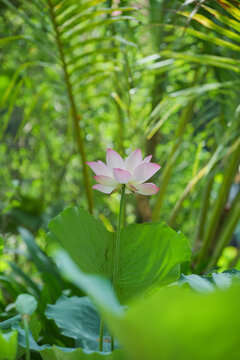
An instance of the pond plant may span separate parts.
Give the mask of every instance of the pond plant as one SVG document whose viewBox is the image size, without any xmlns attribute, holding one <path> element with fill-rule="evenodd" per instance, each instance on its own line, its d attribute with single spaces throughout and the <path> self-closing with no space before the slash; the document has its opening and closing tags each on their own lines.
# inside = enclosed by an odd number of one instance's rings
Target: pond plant
<svg viewBox="0 0 240 360">
<path fill-rule="evenodd" d="M 0 0 L 0 228 L 0 360 L 240 360 L 240 354 L 240 222 L 240 103 L 239 99 L 240 69 L 240 9 L 238 0 L 135 0 Z M 107 147 L 106 162 L 102 161 Z"/>
<path fill-rule="evenodd" d="M 53 304 L 46 301 L 42 316 L 37 309 L 42 305 L 37 301 L 38 296 L 25 293 L 19 295 L 12 307 L 16 309 L 15 315 L 0 323 L 2 348 L 1 359 L 12 360 L 24 356 L 29 360 L 39 354 L 43 360 L 53 359 L 101 359 L 104 355 L 105 359 L 171 359 L 176 357 L 180 359 L 224 359 L 228 351 L 232 351 L 232 359 L 238 359 L 240 352 L 238 337 L 239 323 L 238 306 L 240 271 L 232 269 L 221 273 L 214 272 L 203 277 L 192 274 L 180 276 L 181 266 L 187 270 L 191 257 L 191 251 L 187 240 L 180 232 L 176 232 L 162 222 L 132 224 L 122 227 L 124 215 L 124 194 L 138 193 L 146 195 L 156 194 L 159 189 L 155 184 L 146 182 L 160 169 L 159 165 L 151 162 L 151 155 L 143 159 L 139 149 L 132 152 L 125 160 L 114 150 L 108 148 L 106 162 L 87 162 L 95 174 L 94 178 L 99 183 L 92 188 L 109 195 L 121 192 L 117 232 L 110 232 L 97 220 L 85 210 L 75 207 L 70 207 L 51 220 L 47 240 L 55 249 L 52 254 L 60 275 L 75 288 L 63 290 L 59 298 Z M 60 333 L 56 331 L 52 338 L 53 344 L 44 343 L 44 331 L 41 337 L 42 322 L 53 320 Z M 221 337 L 221 347 L 216 341 L 231 322 L 231 336 Z M 25 280 L 31 281 L 31 287 L 41 291 L 41 286 L 32 282 L 26 274 L 22 274 Z M 50 259 L 42 253 L 43 261 L 52 268 Z M 82 291 L 81 296 L 73 295 L 78 287 Z M 67 346 L 66 338 L 72 339 L 71 346 Z M 28 239 L 29 233 L 24 230 L 23 237 Z"/>
<path fill-rule="evenodd" d="M 112 281 L 113 288 L 115 289 L 118 273 L 118 269 L 120 250 L 121 230 L 124 208 L 124 198 L 125 194 L 134 193 L 139 193 L 142 195 L 152 195 L 158 192 L 159 188 L 152 183 L 144 183 L 150 178 L 160 169 L 160 165 L 150 162 L 153 155 L 147 156 L 143 161 L 141 150 L 137 149 L 130 154 L 125 161 L 122 158 L 117 152 L 109 148 L 107 151 L 106 161 L 107 165 L 100 161 L 96 162 L 87 162 L 96 175 L 94 178 L 99 184 L 93 186 L 93 188 L 107 194 L 112 194 L 118 191 L 121 191 L 121 196 L 118 220 L 118 224 L 116 238 L 114 242 Z M 99 350 L 102 351 L 103 347 L 103 319 L 102 321 L 100 331 L 100 339 Z M 114 342 L 112 336 L 111 343 L 111 349 L 114 350 Z"/>
</svg>

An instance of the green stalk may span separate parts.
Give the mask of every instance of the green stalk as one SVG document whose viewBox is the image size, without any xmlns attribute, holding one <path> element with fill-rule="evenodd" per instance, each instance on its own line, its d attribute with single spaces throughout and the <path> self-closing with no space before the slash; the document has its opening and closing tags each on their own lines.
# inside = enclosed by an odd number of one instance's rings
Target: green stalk
<svg viewBox="0 0 240 360">
<path fill-rule="evenodd" d="M 122 224 L 124 205 L 125 186 L 126 185 L 123 185 L 121 193 L 120 207 L 119 212 L 118 222 L 117 233 L 115 248 L 114 258 L 113 271 L 112 281 L 113 287 L 115 290 L 116 284 L 117 274 L 119 262 L 120 241 L 120 237 Z"/>
<path fill-rule="evenodd" d="M 186 198 L 187 198 L 190 193 L 192 189 L 201 179 L 206 173 L 208 171 L 208 167 L 206 166 L 204 166 L 198 173 L 195 177 L 191 179 L 187 186 L 185 188 L 181 196 L 175 205 L 173 209 L 167 222 L 169 226 L 173 227 L 174 226 L 178 215 Z"/>
<path fill-rule="evenodd" d="M 175 134 L 174 140 L 174 144 L 168 158 L 168 162 L 164 172 L 162 176 L 162 181 L 153 212 L 152 218 L 154 221 L 158 219 L 160 214 L 161 209 L 163 204 L 163 199 L 166 193 L 169 182 L 172 174 L 173 168 L 177 158 L 179 146 L 181 145 L 186 127 L 192 116 L 195 101 L 193 99 L 189 104 L 183 111 L 178 127 Z"/>
<path fill-rule="evenodd" d="M 103 317 L 102 315 L 101 320 L 99 334 L 99 351 L 102 352 L 103 350 L 103 344 L 104 328 L 104 322 Z"/>
<path fill-rule="evenodd" d="M 116 289 L 116 282 L 118 269 L 119 263 L 120 243 L 121 237 L 120 238 L 124 209 L 124 201 L 125 189 L 125 185 L 123 185 L 121 193 L 120 207 L 119 212 L 118 222 L 117 231 L 116 241 L 114 249 L 114 255 L 113 253 L 114 259 L 113 269 L 112 284 L 114 289 Z M 111 339 L 111 351 L 115 350 L 114 349 L 114 337 L 112 334 Z"/>
<path fill-rule="evenodd" d="M 219 225 L 220 218 L 226 202 L 234 176 L 235 176 L 239 164 L 240 156 L 239 158 L 240 150 L 240 139 L 237 143 L 237 146 L 231 156 L 230 162 L 226 164 L 226 168 L 223 176 L 223 180 L 216 202 L 212 212 L 208 227 L 205 233 L 201 250 L 199 254 L 197 265 L 199 265 L 206 256 L 207 256 L 208 252 L 212 245 Z"/>
<path fill-rule="evenodd" d="M 26 344 L 26 360 L 30 360 L 30 356 L 29 341 L 29 329 L 27 315 L 23 315 L 23 323 L 25 332 Z"/>
<path fill-rule="evenodd" d="M 207 181 L 207 183 L 204 189 L 203 194 L 203 199 L 201 208 L 200 213 L 198 225 L 197 232 L 195 240 L 195 244 L 198 245 L 198 243 L 201 243 L 203 237 L 207 216 L 208 211 L 210 202 L 210 197 L 212 188 L 214 181 L 214 177 L 215 173 L 213 174 L 211 174 Z"/>
<path fill-rule="evenodd" d="M 217 245 L 214 250 L 213 254 L 209 263 L 206 269 L 207 272 L 211 270 L 211 269 L 215 267 L 224 249 L 229 243 L 231 239 L 237 224 L 240 218 L 240 191 L 239 191 L 224 222 L 222 230 L 220 234 L 219 239 Z"/>
<path fill-rule="evenodd" d="M 72 90 L 71 82 L 70 81 L 70 77 L 68 73 L 67 65 L 63 49 L 59 30 L 54 13 L 54 8 L 52 0 L 48 0 L 49 9 L 56 36 L 56 40 L 61 60 L 68 94 L 69 100 L 71 106 L 71 110 L 76 140 L 77 149 L 81 157 L 82 162 L 83 174 L 85 185 L 86 194 L 88 202 L 89 211 L 92 215 L 93 211 L 93 201 L 92 190 L 90 181 L 88 173 L 86 154 L 84 144 L 83 137 L 79 123 L 80 119 L 77 112 L 77 109 Z"/>
<path fill-rule="evenodd" d="M 166 165 L 162 175 L 162 179 L 160 189 L 158 193 L 154 209 L 153 208 L 152 220 L 154 221 L 158 220 L 160 212 L 162 207 L 164 195 L 166 194 L 167 189 L 171 176 L 173 167 L 177 157 L 178 153 L 177 150 L 176 152 L 178 146 L 174 146 L 174 147 L 171 152 L 168 159 L 169 159 Z"/>
<path fill-rule="evenodd" d="M 157 198 L 153 212 L 152 219 L 155 222 L 159 217 L 160 213 L 163 203 L 163 199 L 166 194 L 168 185 L 171 177 L 174 166 L 178 156 L 178 151 L 181 144 L 182 143 L 186 128 L 193 115 L 193 111 L 195 104 L 196 100 L 194 99 L 189 102 L 187 107 L 183 109 L 179 123 L 174 136 L 174 143 L 168 157 L 168 161 L 164 171 L 162 175 L 162 180 L 159 192 L 158 193 Z M 192 86 L 194 86 L 198 83 L 199 71 L 198 67 L 195 72 L 194 77 L 192 82 Z"/>
</svg>

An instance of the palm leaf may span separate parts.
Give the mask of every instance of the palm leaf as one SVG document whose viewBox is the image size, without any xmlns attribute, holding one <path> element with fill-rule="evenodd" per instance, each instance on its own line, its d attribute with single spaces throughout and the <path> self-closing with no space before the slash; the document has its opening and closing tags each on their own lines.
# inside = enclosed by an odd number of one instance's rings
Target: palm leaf
<svg viewBox="0 0 240 360">
<path fill-rule="evenodd" d="M 239 21 L 240 21 L 240 10 L 228 1 L 226 0 L 217 0 L 217 1 L 221 7 L 223 7 L 230 15 L 234 17 Z"/>
<path fill-rule="evenodd" d="M 232 40 L 239 42 L 240 42 L 239 35 L 232 31 L 222 27 L 216 24 L 211 20 L 207 18 L 207 17 L 200 14 L 196 14 L 194 15 L 193 15 L 192 19 L 196 21 L 207 28 L 215 31 L 221 35 L 225 36 Z M 189 12 L 180 12 L 180 14 L 188 18 L 190 14 Z"/>
<path fill-rule="evenodd" d="M 46 54 L 53 49 L 57 48 L 59 55 L 57 62 L 61 67 L 63 74 L 73 121 L 77 149 L 81 157 L 85 188 L 90 212 L 92 212 L 93 204 L 92 191 L 86 163 L 86 147 L 81 123 L 83 122 L 82 118 L 81 110 L 77 104 L 83 100 L 87 88 L 93 83 L 95 88 L 104 75 L 110 74 L 115 65 L 111 56 L 119 49 L 111 47 L 112 38 L 105 35 L 103 29 L 116 22 L 127 20 L 135 20 L 130 16 L 111 16 L 112 11 L 119 10 L 123 13 L 133 10 L 133 7 L 117 8 L 107 8 L 101 9 L 96 6 L 104 2 L 101 0 L 91 0 L 80 3 L 75 0 L 58 0 L 60 1 L 51 0 L 33 1 L 30 6 L 28 1 L 23 0 L 23 6 L 18 8 L 8 0 L 2 0 L 4 4 L 17 13 L 28 24 L 32 31 L 32 41 Z M 38 23 L 32 21 L 29 11 L 33 13 L 35 18 L 40 17 L 41 21 Z M 17 40 L 19 37 L 13 36 L 8 39 L 8 41 Z M 48 36 L 45 35 L 47 26 Z M 105 47 L 100 46 L 104 43 L 106 43 Z M 3 103 L 8 95 L 5 95 Z M 3 44 L 7 40 L 2 40 Z M 97 29 L 97 38 L 95 35 Z M 24 10 L 24 5 L 27 10 Z M 99 52 L 99 45 L 101 48 Z"/>
</svg>

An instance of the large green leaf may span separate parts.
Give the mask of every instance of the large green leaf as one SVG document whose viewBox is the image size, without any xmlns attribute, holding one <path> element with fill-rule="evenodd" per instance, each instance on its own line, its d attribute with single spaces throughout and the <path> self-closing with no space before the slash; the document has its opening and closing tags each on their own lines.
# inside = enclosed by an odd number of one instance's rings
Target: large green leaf
<svg viewBox="0 0 240 360">
<path fill-rule="evenodd" d="M 23 349 L 26 349 L 26 337 L 25 330 L 19 325 L 14 325 L 12 328 L 12 329 L 17 331 L 18 333 L 18 344 L 19 344 L 21 348 L 20 351 L 23 352 Z M 34 338 L 34 337 L 32 332 L 30 328 L 29 335 L 29 346 L 30 350 L 39 351 L 48 348 L 52 347 L 51 346 L 47 344 L 42 345 L 38 345 L 38 344 Z M 34 332 L 36 331 L 35 326 L 36 326 L 34 323 L 32 331 Z"/>
<path fill-rule="evenodd" d="M 120 304 L 113 289 L 111 284 L 108 280 L 103 277 L 96 275 L 85 273 L 75 264 L 65 250 L 60 249 L 54 255 L 55 261 L 58 263 L 60 270 L 64 277 L 81 289 L 93 299 L 95 304 L 97 304 L 101 309 L 106 307 L 110 312 L 121 315 L 123 308 Z M 100 304 L 104 304 L 103 306 Z"/>
<path fill-rule="evenodd" d="M 155 223 L 133 224 L 123 229 L 121 236 L 121 247 L 119 273 L 117 282 L 118 288 L 117 294 L 121 298 L 126 296 L 135 296 L 143 291 L 152 285 L 160 285 L 168 283 L 174 280 L 170 272 L 178 267 L 180 263 L 190 260 L 191 252 L 187 240 L 182 234 L 176 232 L 163 223 Z M 179 272 L 177 270 L 175 278 L 176 280 Z"/>
<path fill-rule="evenodd" d="M 63 248 L 67 250 L 75 262 L 75 263 L 79 265 L 83 271 L 103 275 L 108 274 L 109 265 L 108 264 L 109 260 L 107 250 L 112 238 L 112 234 L 105 229 L 102 224 L 87 212 L 79 208 L 73 207 L 64 211 L 50 222 L 49 227 L 51 231 L 48 238 L 57 239 Z"/>
<path fill-rule="evenodd" d="M 55 305 L 48 305 L 46 312 L 46 318 L 53 319 L 58 327 L 62 330 L 61 333 L 66 336 L 70 337 L 74 339 L 77 347 L 85 348 L 83 350 L 93 350 L 97 351 L 99 348 L 99 340 L 100 318 L 95 307 L 89 299 L 88 297 L 81 297 L 81 298 L 74 296 L 69 298 L 63 295 L 57 301 Z M 110 341 L 104 341 L 103 348 L 103 352 L 110 352 Z M 106 339 L 110 340 L 109 335 Z"/>
<path fill-rule="evenodd" d="M 125 355 L 122 350 L 117 350 L 112 353 L 108 354 L 101 354 L 96 352 L 90 353 L 86 353 L 81 349 L 73 349 L 69 351 L 69 349 L 61 349 L 55 346 L 54 345 L 51 349 L 47 349 L 40 352 L 41 355 L 43 360 L 106 360 L 127 360 L 126 356 Z"/>
<path fill-rule="evenodd" d="M 12 328 L 13 325 L 17 324 L 22 321 L 22 317 L 19 313 L 19 315 L 14 316 L 4 321 L 1 321 L 0 324 L 0 329 L 4 330 L 8 330 Z"/>
<path fill-rule="evenodd" d="M 12 332 L 4 333 L 0 333 L 0 360 L 15 360 L 17 351 L 17 331 L 10 331 Z"/>
<path fill-rule="evenodd" d="M 116 284 L 117 293 L 120 299 L 124 301 L 128 300 L 131 296 L 142 293 L 153 284 L 161 284 L 173 281 L 172 274 L 174 269 L 176 270 L 180 263 L 190 260 L 190 249 L 187 241 L 183 235 L 174 231 L 164 224 L 155 222 L 157 223 L 133 224 L 123 229 L 121 233 L 121 247 L 117 281 Z M 112 267 L 112 257 L 115 234 L 107 231 L 100 222 L 83 210 L 79 208 L 69 208 L 52 220 L 49 225 L 51 232 L 48 239 L 57 240 L 61 245 L 70 255 L 83 272 L 99 274 L 111 279 Z M 176 280 L 179 273 L 177 270 L 175 278 Z"/>
</svg>

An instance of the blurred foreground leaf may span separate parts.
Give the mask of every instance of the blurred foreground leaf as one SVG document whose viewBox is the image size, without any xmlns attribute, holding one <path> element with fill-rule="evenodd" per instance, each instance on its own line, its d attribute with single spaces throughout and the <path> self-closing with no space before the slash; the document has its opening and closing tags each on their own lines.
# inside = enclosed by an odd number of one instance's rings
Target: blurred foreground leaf
<svg viewBox="0 0 240 360">
<path fill-rule="evenodd" d="M 239 359 L 240 353 L 239 335 L 240 327 L 240 315 L 238 310 L 239 306 L 238 301 L 240 294 L 240 287 L 224 292 L 216 292 L 206 295 L 186 292 L 181 289 L 169 289 L 166 291 L 160 291 L 150 298 L 145 302 L 136 302 L 129 310 L 124 318 L 119 320 L 111 315 L 108 319 L 112 329 L 124 347 L 134 359 L 142 360 L 147 359 L 152 360 L 159 359 L 166 360 L 170 359 L 187 360 L 193 359 L 200 360 L 204 359 L 209 360 L 224 360 L 231 354 L 231 360 Z"/>
<path fill-rule="evenodd" d="M 0 360 L 15 360 L 17 351 L 17 331 L 10 331 L 12 332 L 4 333 L 0 333 Z"/>
<path fill-rule="evenodd" d="M 235 285 L 226 290 L 217 289 L 211 293 L 201 294 L 189 291 L 185 288 L 174 286 L 159 290 L 144 300 L 140 299 L 133 302 L 126 312 L 121 308 L 114 294 L 111 284 L 97 276 L 85 274 L 79 270 L 66 253 L 62 251 L 56 255 L 57 261 L 61 264 L 61 268 L 65 275 L 85 291 L 87 290 L 102 313 L 109 327 L 132 359 L 145 360 L 170 360 L 174 359 L 183 360 L 225 360 L 231 353 L 231 360 L 238 360 L 240 355 L 240 345 L 239 341 L 240 321 L 239 305 L 240 287 Z"/>
<path fill-rule="evenodd" d="M 101 354 L 96 352 L 90 353 L 86 353 L 81 349 L 61 349 L 55 346 L 54 345 L 51 349 L 47 349 L 40 352 L 43 360 L 125 360 L 127 359 L 123 353 L 122 350 L 117 350 L 112 353 L 106 354 Z"/>
</svg>

